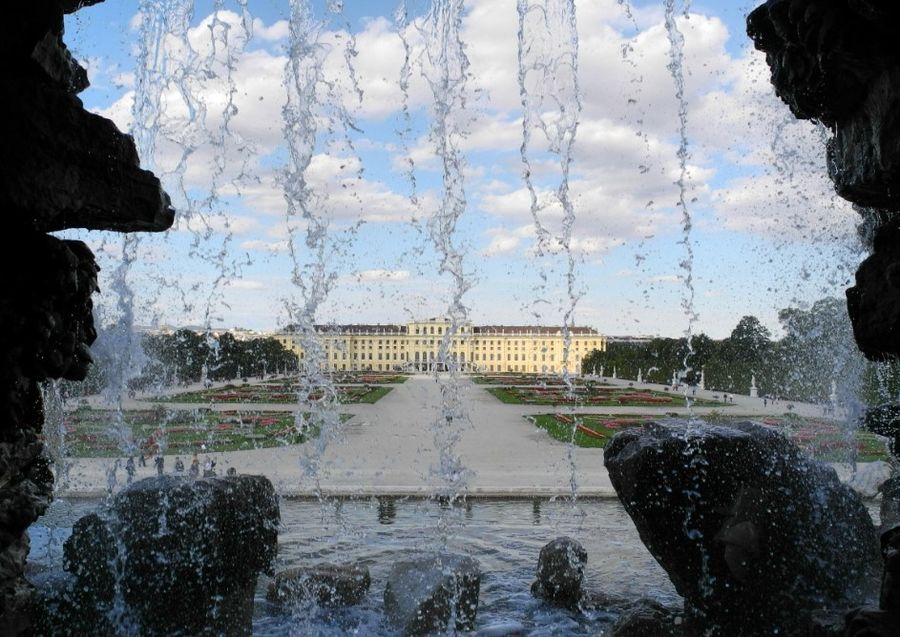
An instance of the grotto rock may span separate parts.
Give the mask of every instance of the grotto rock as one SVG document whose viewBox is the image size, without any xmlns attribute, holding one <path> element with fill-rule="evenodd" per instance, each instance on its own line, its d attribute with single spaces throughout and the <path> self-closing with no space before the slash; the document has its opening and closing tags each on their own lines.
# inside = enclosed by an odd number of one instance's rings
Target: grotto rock
<svg viewBox="0 0 900 637">
<path fill-rule="evenodd" d="M 133 139 L 118 130 L 111 121 L 86 110 L 76 94 L 88 85 L 87 73 L 72 57 L 63 43 L 63 14 L 96 2 L 76 2 L 72 0 L 50 0 L 43 2 L 23 2 L 19 0 L 5 8 L 2 52 L 4 71 L 0 89 L 0 130 L 3 134 L 4 152 L 0 158 L 0 203 L 8 225 L 25 230 L 45 232 L 74 227 L 122 231 L 162 231 L 170 227 L 174 218 L 174 210 L 158 179 L 150 172 L 141 169 Z"/>
<path fill-rule="evenodd" d="M 880 490 L 882 497 L 880 507 L 880 517 L 882 530 L 887 530 L 900 523 L 900 474 L 895 474 L 882 485 Z"/>
<path fill-rule="evenodd" d="M 6 636 L 29 631 L 31 590 L 22 575 L 29 544 L 24 530 L 46 509 L 51 499 L 53 479 L 41 437 L 43 407 L 38 383 L 50 378 L 83 379 L 91 362 L 88 347 L 95 337 L 90 296 L 96 289 L 97 268 L 92 255 L 83 243 L 46 236 L 45 232 L 74 227 L 126 231 L 167 229 L 173 221 L 173 210 L 155 175 L 140 169 L 134 141 L 109 121 L 84 109 L 76 94 L 88 85 L 87 75 L 63 43 L 64 15 L 101 0 L 8 0 L 0 26 L 0 127 L 4 151 L 0 157 L 0 204 L 3 210 L 5 247 L 0 252 L 0 267 L 5 279 L 0 295 L 0 372 L 0 626 Z"/>
<path fill-rule="evenodd" d="M 882 533 L 881 540 L 882 553 L 884 561 L 884 569 L 879 604 L 881 610 L 900 615 L 900 522 L 897 525 Z"/>
<path fill-rule="evenodd" d="M 577 607 L 582 597 L 582 586 L 584 575 L 584 569 L 588 556 L 586 551 L 580 543 L 570 537 L 560 537 L 545 545 L 540 552 L 537 569 L 536 579 L 531 588 L 532 595 L 552 604 L 570 608 Z"/>
<path fill-rule="evenodd" d="M 640 599 L 621 614 L 613 626 L 611 633 L 611 637 L 680 637 L 683 633 L 682 625 L 683 621 L 683 614 L 680 610 L 668 607 L 650 599 Z"/>
<path fill-rule="evenodd" d="M 471 557 L 443 553 L 396 563 L 390 571 L 384 594 L 385 611 L 390 621 L 405 635 L 425 635 L 437 632 L 471 630 L 474 626 L 477 611 L 481 577 L 478 562 Z M 448 626 L 453 619 L 455 626 Z"/>
<path fill-rule="evenodd" d="M 254 592 L 258 573 L 270 570 L 277 550 L 278 502 L 271 483 L 261 475 L 192 480 L 166 476 L 140 480 L 116 495 L 109 507 L 79 520 L 64 547 L 64 568 L 75 576 L 74 596 L 87 601 L 86 607 L 107 607 L 120 598 L 140 627 L 141 635 L 250 635 Z"/>
<path fill-rule="evenodd" d="M 292 568 L 276 574 L 267 591 L 267 598 L 272 602 L 284 604 L 299 601 L 310 601 L 322 607 L 336 607 L 358 604 L 369 590 L 371 580 L 368 567 L 360 565 L 345 565 L 321 564 L 316 566 Z"/>
<path fill-rule="evenodd" d="M 846 616 L 848 611 L 844 610 L 840 611 L 830 610 L 818 610 L 811 613 L 805 637 L 843 637 L 846 626 Z"/>
<path fill-rule="evenodd" d="M 775 91 L 798 118 L 820 120 L 835 132 L 828 148 L 829 172 L 840 196 L 860 205 L 883 209 L 900 210 L 900 121 L 894 116 L 900 95 L 897 82 L 900 77 L 900 51 L 895 44 L 895 27 L 900 13 L 892 0 L 769 0 L 748 15 L 748 32 L 756 47 L 765 52 Z"/>
<path fill-rule="evenodd" d="M 895 637 L 900 634 L 900 614 L 888 612 L 872 608 L 864 607 L 850 612 L 846 619 L 846 626 L 842 637 Z"/>
<path fill-rule="evenodd" d="M 880 227 L 875 234 L 872 253 L 858 268 L 855 278 L 855 286 L 846 290 L 848 310 L 857 344 L 865 356 L 872 360 L 881 360 L 893 357 L 900 352 L 900 219 L 892 219 Z"/>
<path fill-rule="evenodd" d="M 802 617 L 815 608 L 850 608 L 874 594 L 880 562 L 876 532 L 860 497 L 840 482 L 834 470 L 809 458 L 777 431 L 749 421 L 728 426 L 699 425 L 679 420 L 648 424 L 644 429 L 621 432 L 606 446 L 605 461 L 613 485 L 649 551 L 667 572 L 678 592 L 685 598 L 686 634 L 736 637 L 797 631 Z"/>
</svg>

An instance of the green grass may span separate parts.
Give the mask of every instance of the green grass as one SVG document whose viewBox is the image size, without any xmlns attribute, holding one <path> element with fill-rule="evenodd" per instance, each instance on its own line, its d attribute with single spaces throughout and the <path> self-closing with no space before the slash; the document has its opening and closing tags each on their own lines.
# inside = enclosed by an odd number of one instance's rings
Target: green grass
<svg viewBox="0 0 900 637">
<path fill-rule="evenodd" d="M 393 390 L 393 387 L 373 387 L 372 389 L 355 401 L 355 402 L 367 404 L 373 404 L 375 403 Z"/>
<path fill-rule="evenodd" d="M 637 407 L 679 408 L 685 406 L 683 397 L 677 394 L 648 390 L 636 390 L 632 388 L 595 388 L 588 390 L 580 390 L 576 392 L 574 401 L 567 401 L 562 388 L 551 388 L 552 394 L 538 392 L 531 388 L 511 387 L 489 387 L 485 389 L 504 404 L 553 406 L 566 405 L 581 405 L 595 407 L 607 407 L 614 406 Z M 726 407 L 724 403 L 700 399 L 692 399 L 692 405 L 696 407 Z"/>
<path fill-rule="evenodd" d="M 120 457 L 124 455 L 154 454 L 159 441 L 167 454 L 191 454 L 201 451 L 201 445 L 206 445 L 207 452 L 222 452 L 301 444 L 320 435 L 320 425 L 311 422 L 302 433 L 295 430 L 294 414 L 290 412 L 266 412 L 247 410 L 220 412 L 205 411 L 200 413 L 182 410 L 169 411 L 161 407 L 143 410 L 123 411 L 121 424 L 116 424 L 118 416 L 116 412 L 82 407 L 66 415 L 64 420 L 66 449 L 69 455 L 75 457 Z M 347 420 L 352 415 L 340 414 L 341 421 Z"/>
<path fill-rule="evenodd" d="M 270 383 L 249 385 L 226 385 L 221 387 L 148 398 L 149 402 L 159 402 L 189 404 L 296 404 L 298 387 L 292 384 L 278 385 Z M 337 385 L 339 403 L 343 404 L 374 403 L 389 392 L 392 388 L 373 385 L 352 386 L 348 385 Z"/>
<path fill-rule="evenodd" d="M 568 443 L 572 440 L 573 432 L 575 425 L 561 422 L 553 415 L 537 415 L 539 416 L 525 417 L 529 420 L 536 426 L 544 430 L 553 438 L 561 442 Z M 578 447 L 591 448 L 603 448 L 608 440 L 595 438 L 587 435 L 580 431 L 574 430 L 574 442 Z"/>
<path fill-rule="evenodd" d="M 798 416 L 794 414 L 784 414 L 786 416 L 766 418 L 759 422 L 779 429 L 798 446 L 814 458 L 823 462 L 845 462 L 853 458 L 859 462 L 869 462 L 889 459 L 884 440 L 868 432 L 857 430 L 851 439 L 835 422 Z M 579 423 L 603 437 L 597 438 L 575 429 L 575 444 L 580 447 L 601 448 L 617 433 L 625 429 L 639 426 L 655 417 L 646 415 L 607 416 L 598 414 L 542 414 L 534 416 L 526 416 L 527 420 L 545 431 L 556 440 L 567 443 L 572 439 L 572 432 Z M 730 422 L 757 419 L 741 416 L 725 416 L 718 412 L 712 419 L 702 418 L 711 423 L 726 425 Z M 571 418 L 572 423 L 562 421 Z"/>
</svg>

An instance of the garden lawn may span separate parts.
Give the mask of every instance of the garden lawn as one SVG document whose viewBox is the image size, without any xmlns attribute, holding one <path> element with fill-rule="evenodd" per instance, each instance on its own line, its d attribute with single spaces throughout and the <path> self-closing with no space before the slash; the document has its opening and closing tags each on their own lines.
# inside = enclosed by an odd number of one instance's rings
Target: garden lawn
<svg viewBox="0 0 900 637">
<path fill-rule="evenodd" d="M 301 444 L 319 435 L 319 425 L 314 422 L 307 423 L 301 432 L 295 429 L 294 413 L 238 410 L 224 412 L 177 410 L 167 410 L 161 407 L 144 410 L 129 410 L 122 413 L 121 420 L 115 411 L 94 409 L 82 407 L 64 416 L 64 437 L 67 453 L 70 457 L 119 457 L 138 454 L 153 455 L 161 448 L 165 454 L 191 454 L 199 452 L 204 444 L 209 453 Z M 347 414 L 341 414 L 342 422 L 352 416 Z"/>
<path fill-rule="evenodd" d="M 486 390 L 505 404 L 530 405 L 556 405 L 648 407 L 685 407 L 684 399 L 682 395 L 650 390 L 638 390 L 627 387 L 595 387 L 577 388 L 572 397 L 568 396 L 564 388 L 520 387 L 507 386 L 486 388 Z M 725 403 L 700 399 L 692 399 L 692 405 L 698 407 L 726 407 Z"/>
<path fill-rule="evenodd" d="M 865 431 L 856 431 L 849 435 L 834 422 L 787 414 L 782 417 L 766 418 L 757 422 L 777 428 L 812 457 L 823 462 L 869 462 L 889 459 L 884 439 Z M 624 429 L 642 426 L 645 422 L 653 420 L 655 416 L 607 416 L 596 414 L 543 414 L 524 417 L 536 426 L 547 431 L 552 438 L 567 444 L 572 438 L 574 428 L 574 442 L 578 447 L 602 448 L 615 434 Z M 711 424 L 725 424 L 750 419 L 745 417 L 720 415 L 711 419 Z"/>
<path fill-rule="evenodd" d="M 291 384 L 260 383 L 249 385 L 227 385 L 222 387 L 151 398 L 150 402 L 184 403 L 191 404 L 291 404 L 297 402 L 298 386 Z M 343 404 L 374 403 L 389 392 L 392 388 L 372 385 L 337 385 L 338 401 Z M 318 400 L 321 396 L 314 392 L 308 396 L 311 401 Z"/>
</svg>

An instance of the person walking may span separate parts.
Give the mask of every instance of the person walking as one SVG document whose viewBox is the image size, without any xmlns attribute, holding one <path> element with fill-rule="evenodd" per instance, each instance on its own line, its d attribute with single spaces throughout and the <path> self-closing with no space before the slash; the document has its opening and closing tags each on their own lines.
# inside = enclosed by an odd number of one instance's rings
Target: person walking
<svg viewBox="0 0 900 637">
<path fill-rule="evenodd" d="M 162 476 L 164 472 L 164 459 L 161 453 L 157 452 L 156 457 L 155 455 L 154 463 L 156 467 L 158 476 Z"/>
<path fill-rule="evenodd" d="M 131 484 L 133 480 L 136 470 L 134 458 L 133 456 L 130 456 L 126 462 L 125 468 L 127 475 L 127 484 Z"/>
<path fill-rule="evenodd" d="M 192 478 L 199 478 L 199 462 L 198 455 L 194 454 L 189 470 L 189 476 Z"/>
</svg>

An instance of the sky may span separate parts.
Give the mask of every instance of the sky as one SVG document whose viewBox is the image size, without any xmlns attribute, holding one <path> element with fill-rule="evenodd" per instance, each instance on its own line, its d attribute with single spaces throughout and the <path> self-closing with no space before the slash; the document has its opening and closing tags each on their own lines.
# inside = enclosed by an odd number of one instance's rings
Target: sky
<svg viewBox="0 0 900 637">
<path fill-rule="evenodd" d="M 103 269 L 97 306 L 101 325 L 121 312 L 122 281 L 135 291 L 135 323 L 276 329 L 305 308 L 321 323 L 395 323 L 444 314 L 456 298 L 474 324 L 560 324 L 566 316 L 611 335 L 683 335 L 688 328 L 722 338 L 747 314 L 756 315 L 778 335 L 777 310 L 843 294 L 862 255 L 855 238 L 856 214 L 836 196 L 825 174 L 824 142 L 828 134 L 814 123 L 796 121 L 770 88 L 764 57 L 753 49 L 743 30 L 749 3 L 705 1 L 680 6 L 675 22 L 684 39 L 685 207 L 679 206 L 681 124 L 663 1 L 590 0 L 575 4 L 577 47 L 566 35 L 566 15 L 549 12 L 549 28 L 529 10 L 522 37 L 525 98 L 521 91 L 516 0 L 469 0 L 461 6 L 458 48 L 449 56 L 450 94 L 444 94 L 429 1 L 408 1 L 408 25 L 398 27 L 396 2 L 349 0 L 338 2 L 247 0 L 247 14 L 236 0 L 153 2 L 108 2 L 81 10 L 66 21 L 66 43 L 88 71 L 92 85 L 81 95 L 86 107 L 135 132 L 143 165 L 159 173 L 179 212 L 175 227 L 166 233 L 128 241 L 109 233 L 66 231 L 93 247 Z M 563 162 L 544 132 L 575 132 L 568 168 L 569 230 L 559 194 Z M 522 160 L 523 116 L 530 136 L 527 157 L 538 206 L 534 212 Z M 449 139 L 460 160 L 448 170 L 436 149 L 439 141 Z M 408 91 L 402 92 L 405 39 L 409 46 Z M 566 2 L 529 0 L 530 7 L 566 7 Z M 286 80 L 286 68 L 300 72 L 300 84 Z M 432 231 L 440 224 L 453 232 L 439 237 Z M 159 20 L 151 12 L 162 5 L 170 8 Z M 436 123 L 448 128 L 448 137 L 434 134 Z M 459 200 L 442 196 L 448 182 Z M 450 97 L 446 113 L 437 97 Z M 456 277 L 440 268 L 452 262 Z M 550 237 L 540 244 L 538 226 Z"/>
</svg>

